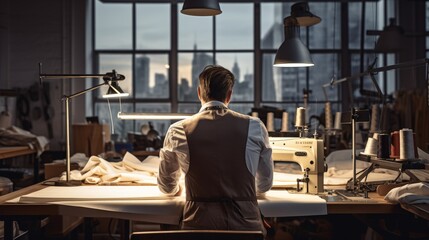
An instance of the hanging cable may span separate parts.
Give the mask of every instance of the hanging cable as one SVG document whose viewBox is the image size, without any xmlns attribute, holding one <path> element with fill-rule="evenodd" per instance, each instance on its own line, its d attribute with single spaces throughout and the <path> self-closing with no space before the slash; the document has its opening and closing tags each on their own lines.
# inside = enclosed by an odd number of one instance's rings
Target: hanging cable
<svg viewBox="0 0 429 240">
<path fill-rule="evenodd" d="M 121 99 L 120 97 L 119 100 L 119 112 L 122 112 Z"/>
<path fill-rule="evenodd" d="M 110 103 L 110 101 L 111 100 L 107 99 L 109 111 L 110 117 L 110 121 L 112 133 L 110 134 L 114 134 L 114 128 L 112 114 Z"/>
</svg>

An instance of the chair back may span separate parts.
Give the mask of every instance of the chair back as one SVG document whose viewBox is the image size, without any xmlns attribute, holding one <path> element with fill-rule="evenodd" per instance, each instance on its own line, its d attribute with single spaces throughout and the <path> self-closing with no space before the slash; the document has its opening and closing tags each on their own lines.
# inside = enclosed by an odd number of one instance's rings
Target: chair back
<svg viewBox="0 0 429 240">
<path fill-rule="evenodd" d="M 260 231 L 242 231 L 220 230 L 176 230 L 172 231 L 153 231 L 135 232 L 131 234 L 131 240 L 263 240 L 265 235 Z"/>
</svg>

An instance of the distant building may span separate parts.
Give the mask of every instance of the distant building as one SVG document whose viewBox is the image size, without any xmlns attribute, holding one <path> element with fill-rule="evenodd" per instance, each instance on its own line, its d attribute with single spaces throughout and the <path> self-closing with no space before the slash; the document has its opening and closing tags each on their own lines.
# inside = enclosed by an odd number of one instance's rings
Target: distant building
<svg viewBox="0 0 429 240">
<path fill-rule="evenodd" d="M 144 98 L 149 96 L 150 92 L 149 81 L 150 77 L 150 58 L 146 56 L 142 55 L 142 56 L 136 58 L 135 65 L 135 85 L 135 93 L 137 98 Z"/>
<path fill-rule="evenodd" d="M 235 78 L 238 83 L 240 80 L 240 69 L 237 62 L 237 58 L 236 57 L 233 65 L 233 66 L 231 70 L 234 75 Z"/>
<path fill-rule="evenodd" d="M 169 96 L 169 83 L 165 74 L 159 73 L 155 73 L 155 85 L 153 89 L 153 96 L 157 98 L 160 98 Z"/>
<path fill-rule="evenodd" d="M 214 64 L 213 57 L 203 52 L 194 52 L 192 62 L 192 71 L 191 75 L 192 79 L 192 83 L 191 90 L 186 94 L 182 96 L 183 100 L 186 101 L 198 101 L 197 90 L 196 90 L 199 83 L 199 75 L 204 68 L 208 65 Z M 196 43 L 194 46 L 194 50 L 197 50 L 197 46 Z"/>
<path fill-rule="evenodd" d="M 178 91 L 179 99 L 182 96 L 188 96 L 190 94 L 191 88 L 189 82 L 189 80 L 185 78 L 181 78 L 178 88 L 179 88 Z M 183 98 L 182 100 L 184 100 Z"/>
</svg>

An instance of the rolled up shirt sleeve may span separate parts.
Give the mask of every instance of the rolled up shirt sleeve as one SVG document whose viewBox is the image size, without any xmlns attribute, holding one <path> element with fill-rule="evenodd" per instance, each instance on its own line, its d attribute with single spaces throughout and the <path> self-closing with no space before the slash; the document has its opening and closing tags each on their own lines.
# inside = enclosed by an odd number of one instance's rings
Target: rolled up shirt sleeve
<svg viewBox="0 0 429 240">
<path fill-rule="evenodd" d="M 257 118 L 252 117 L 250 121 L 248 133 L 248 139 L 246 147 L 246 160 L 247 166 L 249 170 L 255 177 L 255 185 L 257 194 L 263 193 L 267 191 L 272 187 L 273 181 L 273 171 L 272 150 L 269 142 L 268 133 L 266 129 L 264 124 Z"/>
<path fill-rule="evenodd" d="M 269 141 L 268 133 L 265 127 L 261 122 L 260 126 L 261 134 L 261 141 L 260 143 L 261 149 L 258 166 L 256 174 L 256 187 L 257 193 L 262 193 L 266 192 L 271 189 L 273 182 L 273 171 L 272 150 Z"/>
<path fill-rule="evenodd" d="M 163 148 L 160 151 L 160 158 L 161 160 L 159 168 L 159 173 L 157 179 L 159 189 L 164 193 L 169 194 L 176 194 L 179 190 L 179 180 L 183 171 L 187 172 L 189 166 L 188 151 L 189 153 L 188 147 L 186 143 L 186 137 L 179 121 L 178 123 L 171 125 L 165 137 Z"/>
</svg>

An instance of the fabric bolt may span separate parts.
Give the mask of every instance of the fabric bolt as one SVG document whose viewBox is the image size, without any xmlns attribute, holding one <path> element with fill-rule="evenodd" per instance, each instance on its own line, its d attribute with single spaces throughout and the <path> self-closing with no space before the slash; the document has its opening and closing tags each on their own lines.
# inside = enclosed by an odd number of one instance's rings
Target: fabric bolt
<svg viewBox="0 0 429 240">
<path fill-rule="evenodd" d="M 395 203 L 400 203 L 415 204 L 424 203 L 429 204 L 429 183 L 421 182 L 418 183 L 408 184 L 400 187 L 394 188 L 388 192 L 384 199 L 390 202 Z"/>
</svg>

